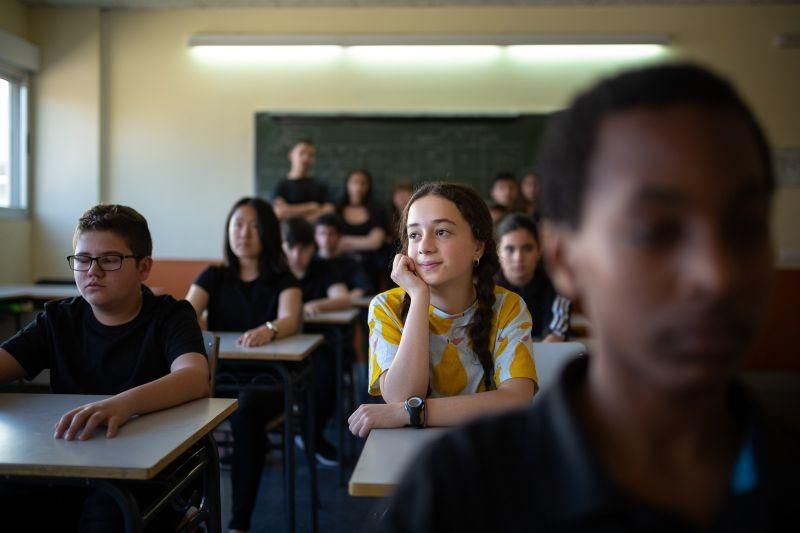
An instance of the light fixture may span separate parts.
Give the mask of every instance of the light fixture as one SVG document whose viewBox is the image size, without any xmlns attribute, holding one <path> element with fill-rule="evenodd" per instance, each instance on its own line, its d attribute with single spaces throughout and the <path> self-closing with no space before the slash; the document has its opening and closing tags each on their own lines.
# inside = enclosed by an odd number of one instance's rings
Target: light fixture
<svg viewBox="0 0 800 533">
<path fill-rule="evenodd" d="M 670 39 L 668 34 L 569 35 L 492 34 L 470 35 L 363 35 L 304 35 L 286 34 L 282 35 L 246 34 L 197 34 L 190 37 L 188 45 L 201 57 L 225 60 L 263 61 L 324 60 L 335 58 L 343 52 L 357 61 L 409 62 L 474 61 L 494 60 L 504 53 L 517 60 L 554 60 L 634 59 L 649 57 L 663 52 Z"/>
</svg>

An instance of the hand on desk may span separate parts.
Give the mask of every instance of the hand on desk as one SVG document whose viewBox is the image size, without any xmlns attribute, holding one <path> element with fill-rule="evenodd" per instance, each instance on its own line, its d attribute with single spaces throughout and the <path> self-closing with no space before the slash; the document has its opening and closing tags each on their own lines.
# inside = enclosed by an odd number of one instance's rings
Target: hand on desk
<svg viewBox="0 0 800 533">
<path fill-rule="evenodd" d="M 133 415 L 126 401 L 117 395 L 108 399 L 80 406 L 66 413 L 55 426 L 54 438 L 63 438 L 67 440 L 72 440 L 77 436 L 78 440 L 86 440 L 90 439 L 94 430 L 101 425 L 107 425 L 106 438 L 112 438 L 116 436 L 119 428 L 127 422 Z M 84 429 L 78 434 L 82 428 Z"/>
<path fill-rule="evenodd" d="M 317 315 L 322 312 L 319 302 L 312 301 L 304 304 L 303 308 L 304 316 L 308 317 Z"/>
<path fill-rule="evenodd" d="M 236 341 L 238 345 L 245 347 L 252 347 L 264 345 L 270 342 L 276 334 L 274 332 L 265 326 L 260 326 L 260 327 L 249 330 L 243 333 Z"/>
<path fill-rule="evenodd" d="M 401 401 L 396 403 L 382 404 L 362 404 L 348 419 L 349 427 L 350 431 L 356 436 L 366 438 L 372 429 L 403 427 L 410 423 L 410 418 Z"/>
</svg>

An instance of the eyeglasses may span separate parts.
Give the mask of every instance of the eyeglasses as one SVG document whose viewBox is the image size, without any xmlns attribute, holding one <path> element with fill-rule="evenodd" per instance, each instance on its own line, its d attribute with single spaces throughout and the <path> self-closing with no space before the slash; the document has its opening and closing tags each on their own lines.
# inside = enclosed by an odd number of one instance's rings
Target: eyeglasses
<svg viewBox="0 0 800 533">
<path fill-rule="evenodd" d="M 99 268 L 103 271 L 112 271 L 119 270 L 122 266 L 123 260 L 129 258 L 139 259 L 141 257 L 133 255 L 110 254 L 102 256 L 94 257 L 86 255 L 72 255 L 67 257 L 69 267 L 74 271 L 90 271 L 93 261 L 97 262 Z"/>
</svg>

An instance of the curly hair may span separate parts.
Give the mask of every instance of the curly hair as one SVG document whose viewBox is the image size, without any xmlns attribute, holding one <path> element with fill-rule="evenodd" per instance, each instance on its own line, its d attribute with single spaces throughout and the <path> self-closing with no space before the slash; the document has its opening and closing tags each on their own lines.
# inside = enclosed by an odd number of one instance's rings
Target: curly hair
<svg viewBox="0 0 800 533">
<path fill-rule="evenodd" d="M 469 334 L 473 349 L 484 370 L 484 381 L 486 390 L 494 389 L 494 362 L 490 342 L 491 325 L 494 318 L 493 308 L 495 301 L 495 287 L 494 278 L 499 269 L 499 261 L 494 240 L 492 219 L 485 203 L 475 190 L 468 186 L 452 183 L 435 182 L 423 185 L 415 191 L 403 211 L 398 228 L 401 242 L 401 253 L 408 254 L 408 238 L 406 228 L 410 206 L 416 201 L 426 196 L 436 196 L 452 202 L 470 226 L 474 240 L 484 243 L 484 252 L 477 265 L 472 269 L 476 282 L 477 304 L 474 319 L 469 327 Z M 406 293 L 401 310 L 401 317 L 404 321 L 410 305 L 410 298 Z"/>
</svg>

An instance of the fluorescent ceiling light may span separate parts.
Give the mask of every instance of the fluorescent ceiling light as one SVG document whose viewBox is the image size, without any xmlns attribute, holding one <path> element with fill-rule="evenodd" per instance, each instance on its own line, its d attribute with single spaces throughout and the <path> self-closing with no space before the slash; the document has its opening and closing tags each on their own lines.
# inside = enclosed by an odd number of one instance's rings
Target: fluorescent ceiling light
<svg viewBox="0 0 800 533">
<path fill-rule="evenodd" d="M 656 56 L 664 52 L 665 47 L 657 44 L 597 44 L 587 45 L 514 45 L 507 48 L 508 54 L 513 57 L 526 60 L 596 60 L 619 59 L 642 59 Z"/>
<path fill-rule="evenodd" d="M 389 46 L 353 46 L 348 48 L 348 55 L 357 59 L 366 61 L 411 62 L 473 61 L 491 60 L 499 56 L 502 51 L 501 47 L 486 45 L 423 45 L 399 46 L 395 45 Z"/>
<path fill-rule="evenodd" d="M 355 60 L 415 62 L 462 60 L 472 61 L 493 59 L 501 56 L 504 50 L 512 57 L 519 59 L 546 60 L 636 59 L 656 55 L 662 52 L 671 39 L 665 34 L 574 35 L 528 35 L 524 34 L 476 35 L 376 35 L 369 34 L 342 35 L 197 34 L 190 37 L 189 44 L 198 55 L 215 59 L 242 61 L 262 61 L 325 60 L 335 58 L 345 49 Z"/>
</svg>

